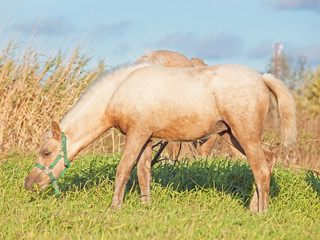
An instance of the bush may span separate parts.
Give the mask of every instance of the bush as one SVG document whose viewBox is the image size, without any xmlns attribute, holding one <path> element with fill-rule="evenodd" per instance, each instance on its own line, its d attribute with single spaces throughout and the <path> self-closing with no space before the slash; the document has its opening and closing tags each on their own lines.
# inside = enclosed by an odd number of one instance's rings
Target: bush
<svg viewBox="0 0 320 240">
<path fill-rule="evenodd" d="M 298 99 L 299 107 L 302 109 L 306 110 L 312 114 L 316 114 L 320 113 L 320 67 L 319 67 L 315 70 L 310 72 L 306 77 L 304 86 L 300 89 L 300 95 Z"/>
</svg>

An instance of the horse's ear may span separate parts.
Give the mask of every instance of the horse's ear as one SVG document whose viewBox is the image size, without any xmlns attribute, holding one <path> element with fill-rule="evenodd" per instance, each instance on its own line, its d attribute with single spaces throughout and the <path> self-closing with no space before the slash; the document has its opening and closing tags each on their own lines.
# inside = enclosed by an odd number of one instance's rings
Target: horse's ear
<svg viewBox="0 0 320 240">
<path fill-rule="evenodd" d="M 62 136 L 60 128 L 58 124 L 58 122 L 57 124 L 54 120 L 52 123 L 52 130 L 53 136 L 56 140 L 60 141 L 62 140 Z"/>
</svg>

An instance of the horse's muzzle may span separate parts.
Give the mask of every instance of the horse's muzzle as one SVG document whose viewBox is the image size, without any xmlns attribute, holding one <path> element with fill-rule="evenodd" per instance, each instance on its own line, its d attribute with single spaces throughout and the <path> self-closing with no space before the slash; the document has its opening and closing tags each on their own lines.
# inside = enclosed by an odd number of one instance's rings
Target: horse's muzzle
<svg viewBox="0 0 320 240">
<path fill-rule="evenodd" d="M 51 180 L 50 179 L 47 175 L 43 174 L 43 172 L 36 168 L 34 168 L 30 173 L 25 180 L 25 189 L 28 190 L 35 191 L 33 184 L 36 183 L 38 187 L 37 189 L 41 190 L 40 191 L 45 189 L 47 187 Z"/>
<path fill-rule="evenodd" d="M 30 190 L 32 191 L 34 190 L 33 185 L 35 182 L 35 180 L 30 177 L 31 176 L 28 176 L 25 181 L 25 184 L 24 185 L 26 190 Z"/>
</svg>

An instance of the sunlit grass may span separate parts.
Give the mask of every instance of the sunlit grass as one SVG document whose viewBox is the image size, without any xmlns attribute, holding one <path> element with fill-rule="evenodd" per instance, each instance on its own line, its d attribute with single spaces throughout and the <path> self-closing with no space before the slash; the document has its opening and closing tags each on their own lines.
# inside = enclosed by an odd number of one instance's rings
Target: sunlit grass
<svg viewBox="0 0 320 240">
<path fill-rule="evenodd" d="M 270 198 L 270 208 L 268 214 L 255 215 L 250 212 L 247 207 L 254 191 L 253 176 L 246 161 L 232 161 L 225 158 L 199 159 L 181 163 L 156 165 L 153 169 L 152 196 L 152 206 L 145 206 L 140 203 L 136 170 L 134 170 L 128 183 L 122 211 L 110 210 L 114 187 L 114 179 L 119 156 L 110 154 L 102 156 L 87 155 L 74 162 L 59 183 L 62 195 L 56 196 L 51 185 L 44 193 L 31 193 L 23 189 L 24 180 L 34 163 L 34 158 L 14 155 L 0 161 L 0 238 L 9 239 L 161 239 L 181 239 L 185 238 L 198 239 L 242 239 L 317 239 L 320 232 L 320 199 L 320 178 L 316 173 L 309 171 L 298 171 L 283 169 L 279 166 L 275 168 L 271 183 Z"/>
</svg>

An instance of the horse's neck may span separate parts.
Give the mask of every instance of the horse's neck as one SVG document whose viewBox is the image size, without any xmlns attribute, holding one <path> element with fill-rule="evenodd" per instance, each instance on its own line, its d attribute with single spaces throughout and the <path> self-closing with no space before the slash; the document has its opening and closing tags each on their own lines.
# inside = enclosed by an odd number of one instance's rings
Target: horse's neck
<svg viewBox="0 0 320 240">
<path fill-rule="evenodd" d="M 65 132 L 67 139 L 68 156 L 71 160 L 80 151 L 88 145 L 104 132 L 112 127 L 111 122 L 106 117 L 106 110 L 109 102 L 113 94 L 121 83 L 122 81 L 122 75 L 117 77 L 110 75 L 111 76 L 106 76 L 101 79 L 94 82 L 80 98 L 74 106 L 64 117 L 60 125 L 61 131 Z"/>
</svg>

